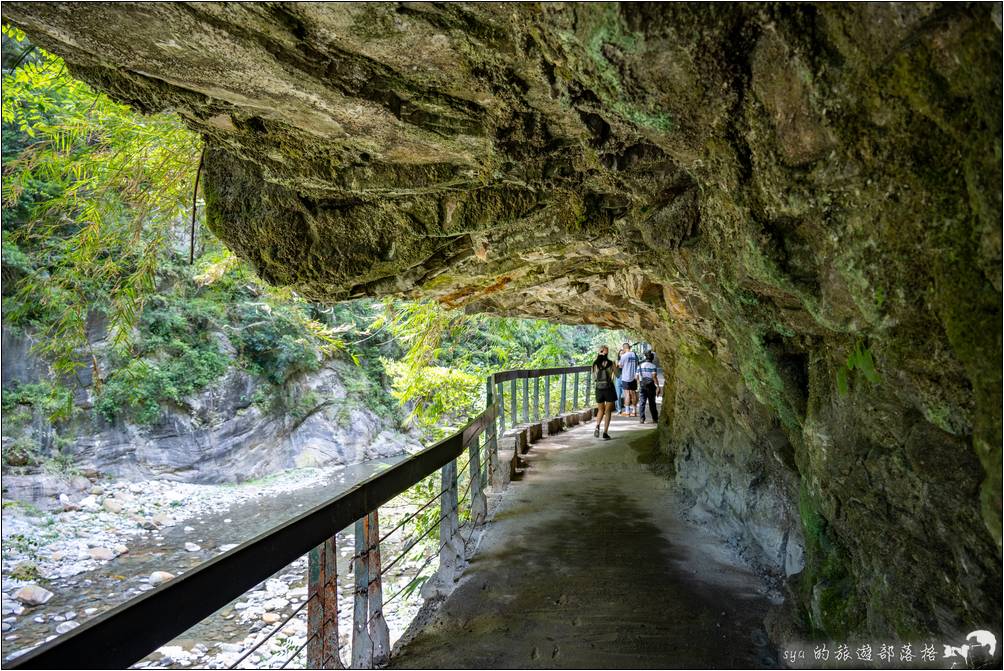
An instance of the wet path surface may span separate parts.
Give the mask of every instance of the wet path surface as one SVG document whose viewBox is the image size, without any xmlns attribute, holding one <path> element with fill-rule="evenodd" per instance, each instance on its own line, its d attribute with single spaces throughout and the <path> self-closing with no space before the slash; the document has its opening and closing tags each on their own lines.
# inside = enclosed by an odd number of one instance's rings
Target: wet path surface
<svg viewBox="0 0 1004 671">
<path fill-rule="evenodd" d="M 762 621 L 769 605 L 757 578 L 732 562 L 713 539 L 677 519 L 669 481 L 651 472 L 645 464 L 654 457 L 656 427 L 619 417 L 611 427 L 612 442 L 593 438 L 591 424 L 535 444 L 527 457 L 532 464 L 521 480 L 512 483 L 473 560 L 453 593 L 396 654 L 392 666 L 400 668 L 730 668 L 773 666 L 773 654 L 763 646 Z"/>
</svg>

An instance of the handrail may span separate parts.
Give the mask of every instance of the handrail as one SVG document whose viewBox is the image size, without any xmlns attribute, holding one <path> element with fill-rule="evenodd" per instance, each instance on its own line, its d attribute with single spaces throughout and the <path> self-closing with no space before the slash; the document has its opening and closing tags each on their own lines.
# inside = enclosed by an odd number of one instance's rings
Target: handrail
<svg viewBox="0 0 1004 671">
<path fill-rule="evenodd" d="M 515 379 L 519 379 L 539 377 L 553 375 L 558 375 L 564 373 L 589 372 L 592 367 L 588 365 L 578 366 L 538 369 L 518 369 L 505 371 L 501 371 L 491 374 L 495 382 L 499 383 Z"/>
<path fill-rule="evenodd" d="M 336 533 L 373 513 L 383 504 L 457 459 L 477 436 L 495 426 L 503 400 L 489 397 L 489 406 L 459 431 L 399 463 L 354 485 L 331 499 L 259 535 L 179 576 L 104 613 L 69 632 L 18 657 L 4 667 L 9 669 L 57 668 L 124 668 L 138 661 L 331 538 Z M 511 380 L 590 371 L 589 365 L 572 367 L 501 371 L 490 376 L 490 387 Z"/>
</svg>

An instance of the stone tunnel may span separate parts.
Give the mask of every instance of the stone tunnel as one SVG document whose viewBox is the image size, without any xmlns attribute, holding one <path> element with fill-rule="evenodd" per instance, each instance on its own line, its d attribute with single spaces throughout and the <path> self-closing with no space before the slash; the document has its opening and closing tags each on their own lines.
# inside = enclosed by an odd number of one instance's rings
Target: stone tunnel
<svg viewBox="0 0 1004 671">
<path fill-rule="evenodd" d="M 668 376 L 658 448 L 672 464 L 668 477 L 707 515 L 706 526 L 739 544 L 748 560 L 786 585 L 784 621 L 809 635 L 944 636 L 1001 627 L 1001 8 L 999 4 L 381 4 L 51 3 L 7 2 L 2 14 L 39 45 L 64 57 L 74 75 L 143 112 L 174 111 L 205 138 L 204 187 L 209 227 L 266 280 L 323 303 L 374 295 L 436 300 L 449 308 L 635 330 L 656 346 Z"/>
</svg>

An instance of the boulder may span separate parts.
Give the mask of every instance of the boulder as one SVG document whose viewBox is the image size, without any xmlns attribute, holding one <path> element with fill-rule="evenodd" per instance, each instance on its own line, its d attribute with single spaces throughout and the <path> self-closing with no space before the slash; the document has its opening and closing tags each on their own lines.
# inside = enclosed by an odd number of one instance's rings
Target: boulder
<svg viewBox="0 0 1004 671">
<path fill-rule="evenodd" d="M 174 578 L 174 574 L 164 571 L 154 571 L 149 578 L 149 584 L 154 586 L 162 584 Z"/>
<path fill-rule="evenodd" d="M 90 558 L 99 561 L 107 561 L 112 559 L 117 555 L 112 549 L 105 547 L 95 547 L 88 550 Z"/>
<path fill-rule="evenodd" d="M 14 593 L 14 597 L 26 605 L 39 605 L 44 604 L 50 600 L 55 594 L 37 585 L 29 585 L 20 588 Z"/>
</svg>

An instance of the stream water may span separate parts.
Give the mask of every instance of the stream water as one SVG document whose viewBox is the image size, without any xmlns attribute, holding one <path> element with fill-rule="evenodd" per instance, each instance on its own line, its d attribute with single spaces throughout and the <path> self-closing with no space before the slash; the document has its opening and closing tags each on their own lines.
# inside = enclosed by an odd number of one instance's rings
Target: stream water
<svg viewBox="0 0 1004 671">
<path fill-rule="evenodd" d="M 313 485 L 272 495 L 261 493 L 218 512 L 196 516 L 130 540 L 128 552 L 89 571 L 51 581 L 46 587 L 55 594 L 47 603 L 27 609 L 4 634 L 4 659 L 52 637 L 60 623 L 69 618 L 81 623 L 153 588 L 149 578 L 154 571 L 166 571 L 178 576 L 214 556 L 269 529 L 331 498 L 354 484 L 403 460 L 405 456 L 375 460 L 341 468 Z M 232 664 L 260 631 L 274 629 L 273 614 L 283 619 L 306 598 L 306 561 L 304 557 L 262 585 L 200 623 L 139 665 L 216 667 Z M 349 633 L 348 623 L 351 618 L 349 560 L 353 552 L 352 529 L 339 534 L 340 619 L 343 637 Z M 387 609 L 393 639 L 400 635 L 418 605 L 415 599 L 400 599 L 397 609 Z M 291 649 L 305 637 L 306 608 L 285 628 L 275 654 Z M 395 555 L 405 540 L 397 533 L 383 549 L 385 558 Z M 262 653 L 248 659 L 242 665 L 269 666 L 270 654 L 266 645 Z M 403 583 L 411 579 L 403 575 L 419 561 L 412 560 L 401 562 Z M 384 529 L 395 521 L 393 504 L 386 513 Z M 196 551 L 186 550 L 186 543 L 200 546 Z M 392 578 L 385 594 L 396 587 Z"/>
</svg>

